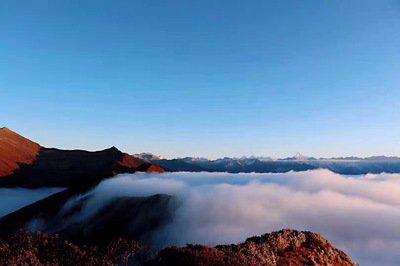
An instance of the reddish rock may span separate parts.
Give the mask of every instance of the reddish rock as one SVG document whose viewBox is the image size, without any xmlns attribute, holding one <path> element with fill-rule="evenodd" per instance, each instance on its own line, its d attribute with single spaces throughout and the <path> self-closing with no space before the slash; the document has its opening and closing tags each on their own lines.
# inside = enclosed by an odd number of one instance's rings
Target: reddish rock
<svg viewBox="0 0 400 266">
<path fill-rule="evenodd" d="M 162 168 L 158 166 L 153 164 L 153 165 L 150 166 L 147 170 L 147 172 L 152 173 L 162 173 L 166 171 Z"/>
<path fill-rule="evenodd" d="M 266 265 L 270 266 L 283 265 L 356 265 L 348 255 L 334 247 L 325 239 L 321 236 L 315 233 L 305 231 L 285 230 L 279 231 L 257 237 L 248 238 L 244 243 L 233 245 L 223 245 L 212 248 L 199 245 L 189 245 L 180 249 L 175 247 L 162 250 L 154 264 L 157 265 Z"/>
<path fill-rule="evenodd" d="M 164 172 L 162 168 L 120 151 L 114 147 L 105 150 L 93 152 L 81 150 L 62 150 L 42 147 L 38 144 L 29 140 L 6 128 L 0 128 L 0 186 L 7 186 L 11 187 L 16 186 L 24 187 L 57 186 L 66 187 L 79 186 L 97 183 L 103 179 L 121 173 L 133 173 L 137 171 Z"/>
<path fill-rule="evenodd" d="M 0 178 L 6 176 L 13 174 L 16 170 L 20 168 L 20 164 L 32 164 L 37 157 L 40 149 L 40 145 L 25 138 L 8 129 L 4 127 L 0 129 Z"/>
</svg>

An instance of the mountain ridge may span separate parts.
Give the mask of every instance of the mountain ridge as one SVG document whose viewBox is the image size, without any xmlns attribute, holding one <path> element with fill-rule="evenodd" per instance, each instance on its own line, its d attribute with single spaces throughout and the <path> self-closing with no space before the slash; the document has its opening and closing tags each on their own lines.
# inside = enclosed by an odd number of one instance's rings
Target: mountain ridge
<svg viewBox="0 0 400 266">
<path fill-rule="evenodd" d="M 301 155 L 279 159 L 268 159 L 268 157 L 255 157 L 255 156 L 235 158 L 226 157 L 213 160 L 203 158 L 189 157 L 170 159 L 151 160 L 149 161 L 160 166 L 169 171 L 178 171 L 199 172 L 203 171 L 210 172 L 249 173 L 253 172 L 258 173 L 283 173 L 291 171 L 302 171 L 318 169 L 327 169 L 338 174 L 349 175 L 373 174 L 386 173 L 400 173 L 400 158 L 393 156 L 374 156 L 362 158 L 354 157 L 345 157 L 323 158 L 318 159 Z"/>
<path fill-rule="evenodd" d="M 279 158 L 275 158 L 268 156 L 257 156 L 253 155 L 249 156 L 233 157 L 226 156 L 213 159 L 210 159 L 206 157 L 194 157 L 188 156 L 184 157 L 166 158 L 152 153 L 145 152 L 134 155 L 142 159 L 142 154 L 149 158 L 153 157 L 153 160 L 180 160 L 188 162 L 191 161 L 209 161 L 232 160 L 249 160 L 272 161 L 326 161 L 357 161 L 390 160 L 396 160 L 400 161 L 400 156 L 394 156 L 376 155 L 364 157 L 350 156 L 328 157 L 323 157 L 315 158 L 317 157 L 308 156 L 298 153 L 290 157 Z"/>
<path fill-rule="evenodd" d="M 64 187 L 79 186 L 85 183 L 95 183 L 105 178 L 113 176 L 119 173 L 132 173 L 137 171 L 156 172 L 164 172 L 164 169 L 158 166 L 131 155 L 122 152 L 114 146 L 105 150 L 97 151 L 73 150 L 63 150 L 55 148 L 48 148 L 40 146 L 39 144 L 28 139 L 5 127 L 0 130 L 0 186 L 15 187 L 15 186 L 26 187 L 42 187 L 57 186 Z"/>
</svg>

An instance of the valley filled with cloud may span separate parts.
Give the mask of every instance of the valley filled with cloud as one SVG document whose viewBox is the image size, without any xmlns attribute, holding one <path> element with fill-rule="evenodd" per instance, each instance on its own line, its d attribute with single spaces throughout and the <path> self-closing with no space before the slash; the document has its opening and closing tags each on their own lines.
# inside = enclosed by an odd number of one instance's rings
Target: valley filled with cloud
<svg viewBox="0 0 400 266">
<path fill-rule="evenodd" d="M 372 174 L 357 176 L 344 176 L 325 170 L 309 170 L 311 171 L 265 174 L 195 173 L 137 174 L 122 174 L 114 178 L 104 181 L 89 193 L 91 197 L 81 213 L 82 217 L 88 217 L 114 198 L 126 196 L 148 196 L 156 194 L 165 194 L 177 196 L 180 206 L 175 210 L 173 220 L 153 233 L 153 242 L 161 246 L 182 245 L 189 243 L 197 243 L 211 245 L 239 242 L 252 235 L 257 235 L 284 228 L 313 231 L 327 237 L 332 243 L 352 256 L 355 260 L 363 265 L 386 264 L 393 264 L 400 259 L 398 252 L 400 245 L 400 174 Z"/>
<path fill-rule="evenodd" d="M 104 206 L 114 199 L 124 197 L 143 197 L 159 194 L 168 194 L 176 197 L 178 205 L 173 207 L 173 217 L 171 221 L 152 232 L 151 241 L 160 248 L 174 245 L 181 246 L 192 243 L 211 245 L 242 242 L 248 237 L 286 228 L 311 231 L 321 234 L 339 248 L 351 255 L 355 260 L 363 265 L 391 265 L 400 260 L 398 252 L 400 246 L 400 174 L 372 174 L 352 176 L 345 176 L 326 170 L 321 169 L 299 172 L 277 173 L 243 173 L 239 174 L 202 172 L 198 173 L 179 172 L 175 173 L 155 174 L 142 173 L 136 174 L 122 174 L 102 182 L 91 191 L 69 201 L 63 208 L 63 212 L 68 211 L 79 199 L 88 198 L 78 216 L 80 220 L 86 220 L 98 212 Z M 1 216 L 61 190 L 61 188 L 49 188 L 45 189 L 0 189 L 2 200 L 0 206 Z"/>
</svg>

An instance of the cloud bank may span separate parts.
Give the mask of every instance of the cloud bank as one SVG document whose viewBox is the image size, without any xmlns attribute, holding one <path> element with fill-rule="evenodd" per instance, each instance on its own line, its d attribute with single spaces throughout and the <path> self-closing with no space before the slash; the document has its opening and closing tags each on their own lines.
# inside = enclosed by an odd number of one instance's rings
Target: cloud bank
<svg viewBox="0 0 400 266">
<path fill-rule="evenodd" d="M 83 213 L 89 215 L 116 196 L 148 196 L 160 193 L 176 195 L 181 205 L 175 213 L 173 221 L 153 234 L 153 241 L 161 246 L 182 245 L 189 243 L 198 243 L 211 245 L 240 242 L 248 237 L 286 228 L 314 231 L 321 234 L 336 246 L 346 252 L 362 265 L 399 265 L 400 259 L 400 174 L 387 174 L 355 176 L 344 176 L 325 170 L 314 170 L 302 172 L 259 174 L 197 173 L 135 174 L 124 174 L 102 182 L 93 191 L 89 192 L 92 196 Z"/>
<path fill-rule="evenodd" d="M 173 245 L 183 245 L 187 243 L 199 243 L 211 245 L 244 241 L 247 237 L 285 228 L 314 231 L 320 233 L 363 265 L 372 265 L 381 264 L 393 265 L 400 262 L 400 183 L 400 174 L 386 174 L 349 177 L 333 173 L 327 170 L 314 170 L 312 171 L 271 174 L 188 173 L 146 174 L 121 175 L 101 183 L 94 191 L 93 206 L 98 206 L 100 201 L 105 201 L 116 196 L 146 196 L 158 193 L 164 193 L 178 196 L 182 204 L 175 214 L 174 221 L 162 229 L 154 236 L 156 241 L 164 246 Z"/>
<path fill-rule="evenodd" d="M 28 205 L 53 194 L 59 192 L 63 190 L 63 188 L 52 188 L 34 189 L 12 188 L 0 188 L 0 217 L 1 217 Z"/>
</svg>

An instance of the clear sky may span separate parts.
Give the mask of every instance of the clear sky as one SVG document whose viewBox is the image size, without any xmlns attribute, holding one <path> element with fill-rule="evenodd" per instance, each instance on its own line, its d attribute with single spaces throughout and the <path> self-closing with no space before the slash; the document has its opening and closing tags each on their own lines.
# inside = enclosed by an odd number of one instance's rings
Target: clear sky
<svg viewBox="0 0 400 266">
<path fill-rule="evenodd" d="M 64 148 L 102 149 L 113 145 L 130 153 L 146 151 L 169 157 L 194 155 L 213 158 L 221 156 L 261 155 L 283 157 L 299 152 L 312 156 L 339 156 L 400 155 L 400 1 L 263 1 L 173 1 L 27 1 L 1 0 L 0 5 L 0 126 L 6 126 L 46 146 Z"/>
</svg>

